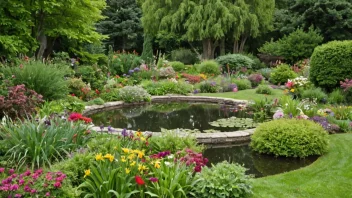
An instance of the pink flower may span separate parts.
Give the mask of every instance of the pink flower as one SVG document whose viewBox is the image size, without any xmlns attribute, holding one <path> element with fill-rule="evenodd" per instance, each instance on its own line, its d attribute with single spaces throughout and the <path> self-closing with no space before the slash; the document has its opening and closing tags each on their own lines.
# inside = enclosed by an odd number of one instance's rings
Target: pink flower
<svg viewBox="0 0 352 198">
<path fill-rule="evenodd" d="M 61 183 L 60 182 L 56 182 L 54 185 L 54 187 L 59 188 L 61 187 Z"/>
<path fill-rule="evenodd" d="M 50 195 L 50 192 L 48 192 L 44 195 L 47 197 L 51 196 Z"/>
<path fill-rule="evenodd" d="M 22 179 L 19 180 L 19 185 L 22 185 L 26 182 Z"/>
<path fill-rule="evenodd" d="M 32 189 L 31 192 L 31 194 L 35 194 L 37 191 L 38 190 Z"/>
<path fill-rule="evenodd" d="M 15 198 L 21 198 L 23 196 L 20 194 L 15 194 Z"/>
<path fill-rule="evenodd" d="M 10 186 L 10 190 L 13 191 L 14 191 L 18 190 L 19 186 L 17 184 L 13 184 L 15 185 Z"/>
<path fill-rule="evenodd" d="M 238 88 L 236 86 L 234 89 L 233 87 L 233 92 L 238 92 Z"/>
<path fill-rule="evenodd" d="M 31 192 L 31 188 L 27 185 L 24 187 L 24 191 L 27 192 Z"/>
<path fill-rule="evenodd" d="M 5 170 L 5 168 L 0 168 L 0 173 L 3 173 Z"/>
<path fill-rule="evenodd" d="M 158 178 L 152 177 L 149 179 L 151 182 L 158 182 Z"/>
<path fill-rule="evenodd" d="M 10 169 L 9 172 L 10 176 L 11 175 L 16 171 L 14 169 Z"/>
</svg>

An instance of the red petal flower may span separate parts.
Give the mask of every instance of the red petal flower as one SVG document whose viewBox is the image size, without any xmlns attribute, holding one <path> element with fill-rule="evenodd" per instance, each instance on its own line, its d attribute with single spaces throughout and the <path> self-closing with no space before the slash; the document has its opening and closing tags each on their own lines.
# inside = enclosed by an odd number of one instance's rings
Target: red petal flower
<svg viewBox="0 0 352 198">
<path fill-rule="evenodd" d="M 82 115 L 78 113 L 74 113 L 70 114 L 70 115 L 68 120 L 71 121 L 76 121 L 82 118 Z"/>
<path fill-rule="evenodd" d="M 135 175 L 135 180 L 138 185 L 144 185 L 145 183 L 141 177 L 137 175 L 136 177 Z"/>
</svg>

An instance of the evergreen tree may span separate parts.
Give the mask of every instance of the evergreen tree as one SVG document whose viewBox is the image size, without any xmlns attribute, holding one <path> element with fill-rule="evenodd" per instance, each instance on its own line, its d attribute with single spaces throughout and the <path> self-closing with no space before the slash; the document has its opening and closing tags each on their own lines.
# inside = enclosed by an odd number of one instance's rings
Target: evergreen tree
<svg viewBox="0 0 352 198">
<path fill-rule="evenodd" d="M 153 37 L 149 35 L 145 35 L 144 37 L 143 50 L 141 57 L 147 64 L 149 64 L 153 62 Z"/>
</svg>

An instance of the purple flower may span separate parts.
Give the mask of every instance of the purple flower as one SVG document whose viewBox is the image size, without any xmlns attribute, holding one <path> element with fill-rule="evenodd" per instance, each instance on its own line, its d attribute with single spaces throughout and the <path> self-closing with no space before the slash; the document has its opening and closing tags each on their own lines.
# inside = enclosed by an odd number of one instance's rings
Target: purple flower
<svg viewBox="0 0 352 198">
<path fill-rule="evenodd" d="M 274 121 L 275 119 L 279 119 L 284 117 L 284 113 L 280 110 L 278 110 L 278 112 L 277 110 L 273 116 Z"/>
<path fill-rule="evenodd" d="M 216 86 L 216 82 L 214 81 L 213 81 L 209 84 L 212 86 Z"/>
<path fill-rule="evenodd" d="M 111 126 L 108 126 L 108 132 L 112 132 L 110 133 L 114 132 L 114 130 Z"/>
<path fill-rule="evenodd" d="M 134 70 L 129 70 L 128 74 L 129 72 L 129 75 L 132 75 L 134 72 Z"/>
<path fill-rule="evenodd" d="M 123 137 L 127 137 L 128 135 L 127 130 L 128 129 L 124 128 L 121 133 Z"/>
<path fill-rule="evenodd" d="M 23 196 L 20 194 L 15 194 L 15 198 L 21 198 Z"/>
<path fill-rule="evenodd" d="M 100 125 L 100 127 L 99 127 L 101 131 L 102 132 L 104 128 L 104 125 Z"/>
<path fill-rule="evenodd" d="M 14 191 L 18 190 L 19 186 L 17 184 L 13 184 L 15 185 L 10 186 L 10 190 L 13 191 Z"/>
<path fill-rule="evenodd" d="M 123 77 L 126 77 L 128 75 L 124 74 L 123 73 Z"/>
<path fill-rule="evenodd" d="M 149 179 L 151 182 L 158 182 L 158 178 L 152 177 Z"/>
<path fill-rule="evenodd" d="M 5 168 L 0 168 L 0 173 L 3 173 L 5 170 Z"/>
<path fill-rule="evenodd" d="M 136 67 L 137 68 L 134 68 L 135 73 L 136 72 L 140 71 L 140 68 Z"/>
<path fill-rule="evenodd" d="M 193 93 L 196 94 L 200 93 L 199 92 L 199 90 L 195 89 Z"/>
</svg>

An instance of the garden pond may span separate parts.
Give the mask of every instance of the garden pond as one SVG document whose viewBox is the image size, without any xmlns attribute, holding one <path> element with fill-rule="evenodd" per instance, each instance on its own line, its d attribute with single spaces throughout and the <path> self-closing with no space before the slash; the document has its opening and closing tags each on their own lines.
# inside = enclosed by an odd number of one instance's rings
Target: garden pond
<svg viewBox="0 0 352 198">
<path fill-rule="evenodd" d="M 250 146 L 247 143 L 242 145 L 220 145 L 209 147 L 204 151 L 204 157 L 208 158 L 209 162 L 208 167 L 211 163 L 215 164 L 224 161 L 235 163 L 242 165 L 248 169 L 246 174 L 252 174 L 256 177 L 263 177 L 273 175 L 290 171 L 298 169 L 309 165 L 319 158 L 316 156 L 312 156 L 301 159 L 299 158 L 295 158 L 277 157 L 270 155 L 259 154 L 251 150 Z"/>
<path fill-rule="evenodd" d="M 93 119 L 96 126 L 104 125 L 105 126 L 111 126 L 115 128 L 125 128 L 135 130 L 160 132 L 162 128 L 171 130 L 172 129 L 178 129 L 178 131 L 199 132 L 223 132 L 234 131 L 256 127 L 256 123 L 253 121 L 251 113 L 240 106 L 229 106 L 217 104 L 191 103 L 158 103 L 154 104 L 151 104 L 121 108 L 112 110 L 108 110 L 91 115 L 89 116 Z"/>
</svg>

